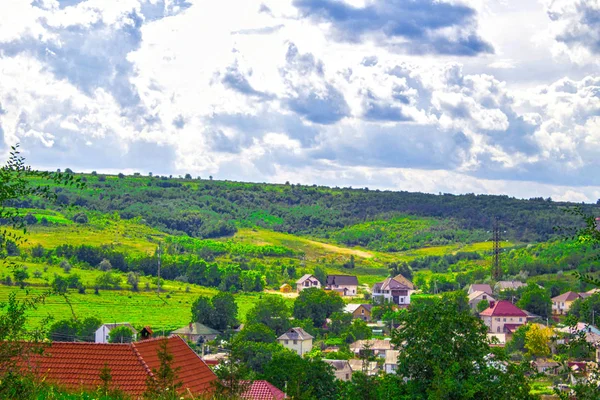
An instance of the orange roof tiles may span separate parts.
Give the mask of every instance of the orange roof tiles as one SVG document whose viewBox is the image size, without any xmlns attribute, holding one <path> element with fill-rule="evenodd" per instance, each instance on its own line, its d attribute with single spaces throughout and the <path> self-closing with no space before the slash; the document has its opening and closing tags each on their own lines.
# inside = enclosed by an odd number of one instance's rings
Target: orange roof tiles
<svg viewBox="0 0 600 400">
<path fill-rule="evenodd" d="M 174 336 L 169 338 L 159 338 L 126 344 L 112 344 L 65 342 L 54 342 L 46 348 L 43 355 L 32 356 L 27 365 L 33 372 L 49 381 L 70 389 L 77 390 L 82 388 L 93 389 L 101 385 L 100 373 L 105 364 L 109 367 L 112 378 L 111 385 L 133 396 L 141 396 L 146 389 L 146 382 L 149 376 L 153 376 L 152 370 L 159 368 L 158 350 L 162 340 L 167 340 L 168 351 L 173 355 L 172 368 L 178 368 L 178 378 L 182 385 L 181 391 L 189 389 L 193 394 L 201 394 L 211 390 L 211 384 L 217 377 L 193 350 L 180 337 Z"/>
</svg>

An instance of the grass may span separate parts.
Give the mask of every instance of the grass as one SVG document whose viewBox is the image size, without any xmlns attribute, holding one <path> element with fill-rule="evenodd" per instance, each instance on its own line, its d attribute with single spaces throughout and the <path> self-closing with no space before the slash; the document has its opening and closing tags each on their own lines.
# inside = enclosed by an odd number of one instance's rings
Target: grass
<svg viewBox="0 0 600 400">
<path fill-rule="evenodd" d="M 99 318 L 105 323 L 116 322 L 128 322 L 137 327 L 142 327 L 148 325 L 155 331 L 171 331 L 189 323 L 191 318 L 191 305 L 199 295 L 214 296 L 218 290 L 191 285 L 189 294 L 182 290 L 172 290 L 167 293 L 161 293 L 160 299 L 155 292 L 133 292 L 125 290 L 118 291 L 100 290 L 99 295 L 95 295 L 92 290 L 85 294 L 80 294 L 75 291 L 69 291 L 68 297 L 73 309 L 73 313 L 63 297 L 55 295 L 47 298 L 44 304 L 35 310 L 30 311 L 28 315 L 28 327 L 39 326 L 40 321 L 48 316 L 52 317 L 57 320 L 70 318 L 74 313 L 77 318 L 81 319 L 91 316 Z M 234 294 L 238 307 L 238 317 L 241 321 L 245 321 L 246 314 L 260 298 L 260 294 L 244 294 Z M 39 294 L 47 289 L 32 287 L 25 290 L 14 287 L 0 286 L 0 302 L 6 301 L 10 292 L 17 291 L 19 298 Z M 286 299 L 291 306 L 293 299 Z"/>
</svg>

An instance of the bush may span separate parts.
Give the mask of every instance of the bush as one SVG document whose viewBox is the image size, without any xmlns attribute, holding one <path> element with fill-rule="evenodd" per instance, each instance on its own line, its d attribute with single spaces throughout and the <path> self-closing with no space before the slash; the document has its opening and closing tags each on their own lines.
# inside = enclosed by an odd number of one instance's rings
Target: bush
<svg viewBox="0 0 600 400">
<path fill-rule="evenodd" d="M 120 289 L 121 278 L 109 271 L 103 274 L 96 279 L 96 287 L 104 289 Z"/>
<path fill-rule="evenodd" d="M 112 265 L 108 259 L 103 259 L 98 265 L 98 269 L 100 269 L 102 271 L 109 271 L 112 269 Z"/>
<path fill-rule="evenodd" d="M 32 256 L 36 258 L 40 258 L 44 256 L 45 252 L 45 251 L 44 247 L 40 244 L 38 244 L 32 248 L 31 251 Z"/>
<path fill-rule="evenodd" d="M 59 265 L 63 269 L 65 273 L 69 273 L 71 269 L 72 268 L 70 264 L 67 260 L 63 259 L 63 261 L 62 259 Z"/>
<path fill-rule="evenodd" d="M 24 220 L 27 225 L 33 225 L 38 223 L 37 219 L 33 214 L 29 213 L 24 217 Z"/>
<path fill-rule="evenodd" d="M 106 180 L 106 176 L 104 175 L 99 175 L 98 177 L 98 181 L 101 182 L 105 182 Z"/>
<path fill-rule="evenodd" d="M 88 223 L 88 218 L 87 214 L 86 214 L 82 212 L 75 214 L 73 217 L 73 221 L 77 223 L 83 224 Z"/>
<path fill-rule="evenodd" d="M 127 281 L 130 286 L 131 286 L 132 290 L 132 291 L 137 292 L 139 289 L 139 274 L 138 274 L 134 272 L 129 272 L 127 276 Z"/>
<path fill-rule="evenodd" d="M 34 278 L 37 278 L 38 279 L 42 277 L 42 272 L 38 270 L 35 270 L 33 273 Z"/>
<path fill-rule="evenodd" d="M 20 250 L 14 241 L 8 239 L 5 243 L 5 247 L 7 255 L 10 256 L 17 256 L 20 254 Z"/>
</svg>

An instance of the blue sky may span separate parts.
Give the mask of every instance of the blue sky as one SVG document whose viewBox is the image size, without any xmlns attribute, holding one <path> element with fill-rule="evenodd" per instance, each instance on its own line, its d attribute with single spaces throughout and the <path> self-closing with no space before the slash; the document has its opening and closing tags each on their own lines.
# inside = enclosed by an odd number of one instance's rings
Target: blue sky
<svg viewBox="0 0 600 400">
<path fill-rule="evenodd" d="M 28 161 L 38 168 L 71 168 L 77 171 L 133 172 L 197 176 L 260 182 L 286 182 L 433 192 L 506 194 L 519 197 L 551 197 L 557 200 L 596 202 L 600 193 L 600 0 L 148 0 L 4 0 L 0 23 L 0 150 L 5 156 L 9 146 L 19 142 Z"/>
</svg>

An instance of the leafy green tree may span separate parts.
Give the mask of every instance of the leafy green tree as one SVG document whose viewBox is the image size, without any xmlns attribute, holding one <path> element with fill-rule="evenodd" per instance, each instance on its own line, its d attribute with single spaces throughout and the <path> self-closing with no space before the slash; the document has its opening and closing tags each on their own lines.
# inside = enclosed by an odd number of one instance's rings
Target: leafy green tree
<svg viewBox="0 0 600 400">
<path fill-rule="evenodd" d="M 352 314 L 343 312 L 333 312 L 330 317 L 331 323 L 329 327 L 329 331 L 333 334 L 338 336 L 342 334 L 342 332 L 346 331 L 348 327 L 352 324 L 352 318 L 353 320 Z"/>
<path fill-rule="evenodd" d="M 109 331 L 109 343 L 131 343 L 133 340 L 133 332 L 129 327 L 125 326 L 119 326 Z"/>
<path fill-rule="evenodd" d="M 69 320 L 61 320 L 56 322 L 51 326 L 48 334 L 48 338 L 53 341 L 68 342 L 73 342 L 78 341 L 79 337 L 79 325 L 77 321 L 71 319 Z"/>
<path fill-rule="evenodd" d="M 487 329 L 481 320 L 471 314 L 465 294 L 461 292 L 453 292 L 434 297 L 417 297 L 412 299 L 410 309 L 399 312 L 399 322 L 404 329 L 392 332 L 392 341 L 399 350 L 397 374 L 401 377 L 407 379 L 407 391 L 411 398 L 447 398 L 466 399 L 475 398 L 498 399 L 527 399 L 531 398 L 528 382 L 521 367 L 509 364 L 506 368 L 497 359 L 491 360 L 487 357 L 491 351 L 487 339 Z"/>
<path fill-rule="evenodd" d="M 314 277 L 323 285 L 325 284 L 327 277 L 327 273 L 324 268 L 320 267 L 321 266 L 316 266 L 313 273 Z"/>
<path fill-rule="evenodd" d="M 551 314 L 552 301 L 548 292 L 544 289 L 533 283 L 529 283 L 522 293 L 520 299 L 516 304 L 519 308 L 524 309 L 534 314 L 536 314 L 544 318 L 549 317 Z"/>
<path fill-rule="evenodd" d="M 67 279 L 59 275 L 55 274 L 52 284 L 52 288 L 56 294 L 63 294 L 67 293 L 69 285 Z"/>
<path fill-rule="evenodd" d="M 584 322 L 591 324 L 597 322 L 600 315 L 600 293 L 596 293 L 586 298 L 574 301 L 569 310 L 568 315 L 573 316 L 579 321 Z"/>
<path fill-rule="evenodd" d="M 550 355 L 550 341 L 553 335 L 551 328 L 541 326 L 538 324 L 531 324 L 531 325 L 526 333 L 525 347 L 529 355 L 536 357 L 546 357 Z"/>
<path fill-rule="evenodd" d="M 238 308 L 235 299 L 231 293 L 221 292 L 214 296 L 211 301 L 214 311 L 214 321 L 211 326 L 215 329 L 223 331 L 237 324 L 237 318 Z"/>
<path fill-rule="evenodd" d="M 481 301 L 477 303 L 477 307 L 476 308 L 478 313 L 480 313 L 485 310 L 489 308 L 489 304 L 490 305 L 488 300 L 481 300 Z"/>
<path fill-rule="evenodd" d="M 14 269 L 13 274 L 14 279 L 17 284 L 22 288 L 24 288 L 25 284 L 25 280 L 29 279 L 29 274 L 25 268 L 23 267 L 19 267 L 21 268 Z"/>
<path fill-rule="evenodd" d="M 328 317 L 333 313 L 342 311 L 345 304 L 342 298 L 336 293 L 332 291 L 325 291 L 321 289 L 314 288 L 310 288 L 301 291 L 294 303 L 293 314 L 294 318 L 301 319 L 310 318 L 316 327 L 320 327 L 324 325 Z"/>
<path fill-rule="evenodd" d="M 360 319 L 354 319 L 348 330 L 348 333 L 352 334 L 355 340 L 364 340 L 372 338 L 372 329 L 368 326 L 367 326 L 366 322 Z"/>
<path fill-rule="evenodd" d="M 129 272 L 127 275 L 127 283 L 131 286 L 131 290 L 135 292 L 139 291 L 139 274 L 134 272 Z"/>
<path fill-rule="evenodd" d="M 274 331 L 265 325 L 261 323 L 250 323 L 244 326 L 244 327 L 236 337 L 235 340 L 248 342 L 247 341 L 267 343 L 275 343 L 277 338 Z"/>
<path fill-rule="evenodd" d="M 207 326 L 211 326 L 214 319 L 214 315 L 215 311 L 210 298 L 206 296 L 199 296 L 192 305 L 192 319 L 194 322 L 198 322 Z"/>
<path fill-rule="evenodd" d="M 246 320 L 264 324 L 275 332 L 276 335 L 281 335 L 290 328 L 290 311 L 283 297 L 276 295 L 264 295 L 255 305 L 252 309 L 250 309 L 246 317 Z"/>
<path fill-rule="evenodd" d="M 80 340 L 88 342 L 95 342 L 95 332 L 102 324 L 101 320 L 95 317 L 87 317 L 79 324 L 78 337 Z"/>
</svg>

